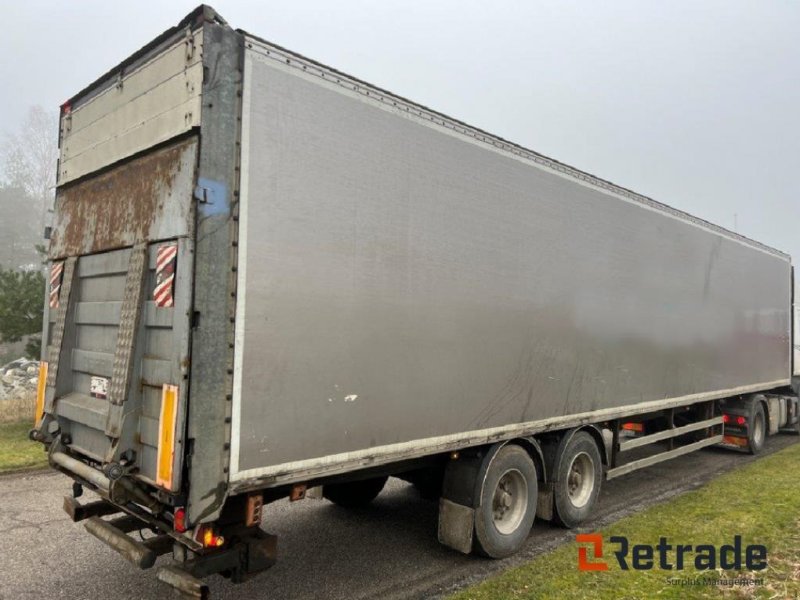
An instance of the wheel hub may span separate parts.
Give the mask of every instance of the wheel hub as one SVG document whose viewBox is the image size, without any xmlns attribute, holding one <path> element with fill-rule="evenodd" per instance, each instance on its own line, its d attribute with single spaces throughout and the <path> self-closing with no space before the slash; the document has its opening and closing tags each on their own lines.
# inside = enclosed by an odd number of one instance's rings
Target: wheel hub
<svg viewBox="0 0 800 600">
<path fill-rule="evenodd" d="M 570 501 L 575 507 L 580 508 L 586 505 L 589 501 L 594 491 L 595 481 L 595 467 L 594 462 L 590 456 L 585 452 L 581 452 L 574 457 L 570 466 L 567 477 L 567 493 Z"/>
<path fill-rule="evenodd" d="M 501 534 L 509 534 L 515 531 L 524 518 L 527 509 L 528 493 L 527 485 L 521 473 L 515 469 L 510 469 L 503 474 L 498 481 L 492 500 L 492 506 L 494 525 Z"/>
</svg>

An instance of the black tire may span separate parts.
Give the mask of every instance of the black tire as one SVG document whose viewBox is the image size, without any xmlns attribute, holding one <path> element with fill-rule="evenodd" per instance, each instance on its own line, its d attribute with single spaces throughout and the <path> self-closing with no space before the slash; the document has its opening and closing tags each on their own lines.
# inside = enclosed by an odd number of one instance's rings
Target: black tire
<svg viewBox="0 0 800 600">
<path fill-rule="evenodd" d="M 794 432 L 799 435 L 800 435 L 800 415 L 795 414 L 795 418 L 796 418 L 794 425 Z M 800 404 L 799 404 L 795 406 L 795 412 L 800 411 Z"/>
<path fill-rule="evenodd" d="M 528 453 L 521 446 L 511 444 L 504 446 L 491 457 L 485 476 L 480 495 L 480 504 L 475 510 L 475 550 L 485 556 L 492 558 L 503 558 L 516 552 L 526 541 L 535 517 L 537 502 L 538 488 L 536 467 Z"/>
<path fill-rule="evenodd" d="M 599 496 L 602 480 L 602 459 L 594 438 L 587 431 L 579 431 L 568 440 L 557 460 L 554 471 L 554 502 L 555 506 L 554 519 L 556 523 L 568 528 L 576 527 L 590 517 Z"/>
<path fill-rule="evenodd" d="M 368 505 L 377 497 L 384 487 L 387 481 L 388 476 L 380 477 L 350 482 L 334 484 L 328 484 L 323 486 L 323 497 L 340 506 L 346 508 L 362 508 Z"/>
<path fill-rule="evenodd" d="M 766 418 L 762 402 L 754 402 L 750 414 L 748 421 L 748 452 L 754 455 L 759 453 L 764 447 L 766 435 Z"/>
</svg>

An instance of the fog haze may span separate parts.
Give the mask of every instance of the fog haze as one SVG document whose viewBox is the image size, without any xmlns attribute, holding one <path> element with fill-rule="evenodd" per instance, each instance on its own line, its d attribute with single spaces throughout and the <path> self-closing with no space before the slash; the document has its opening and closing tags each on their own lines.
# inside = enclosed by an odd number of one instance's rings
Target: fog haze
<svg viewBox="0 0 800 600">
<path fill-rule="evenodd" d="M 500 136 L 800 257 L 800 200 L 795 178 L 800 156 L 800 3 L 720 1 L 655 3 L 638 1 L 588 2 L 297 2 L 285 3 L 225 1 L 213 6 L 234 27 L 243 29 Z M 194 9 L 194 2 L 46 2 L 8 3 L 5 12 L 7 26 L 1 39 L 0 133 L 17 130 L 31 104 L 52 109 Z"/>
</svg>

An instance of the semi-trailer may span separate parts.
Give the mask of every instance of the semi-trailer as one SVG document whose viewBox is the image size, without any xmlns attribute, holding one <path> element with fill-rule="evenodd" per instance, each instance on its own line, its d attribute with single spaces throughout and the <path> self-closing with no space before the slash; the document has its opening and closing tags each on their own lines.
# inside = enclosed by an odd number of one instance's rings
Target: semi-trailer
<svg viewBox="0 0 800 600">
<path fill-rule="evenodd" d="M 300 500 L 311 487 L 342 507 L 360 507 L 378 496 L 388 476 L 402 477 L 439 502 L 438 539 L 451 548 L 498 558 L 514 553 L 527 540 L 535 516 L 572 528 L 592 517 L 602 481 L 719 443 L 756 454 L 769 433 L 800 428 L 793 378 L 799 366 L 793 354 L 793 274 L 789 255 L 437 112 L 228 25 L 212 8 L 202 6 L 63 104 L 60 114 L 59 159 L 36 419 L 31 437 L 46 445 L 51 466 L 75 480 L 64 507 L 74 520 L 141 568 L 152 567 L 158 555 L 173 553 L 174 563 L 160 568 L 157 577 L 193 598 L 208 595 L 201 577 L 218 572 L 237 582 L 274 564 L 277 539 L 262 529 L 262 506 L 278 499 Z M 143 541 L 128 534 L 145 528 L 156 534 Z M 78 501 L 85 488 L 100 499 Z"/>
</svg>

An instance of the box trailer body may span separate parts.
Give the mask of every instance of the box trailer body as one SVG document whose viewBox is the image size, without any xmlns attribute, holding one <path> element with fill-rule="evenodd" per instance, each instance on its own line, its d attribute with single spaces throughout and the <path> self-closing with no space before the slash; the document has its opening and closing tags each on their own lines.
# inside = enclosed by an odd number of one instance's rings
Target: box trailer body
<svg viewBox="0 0 800 600">
<path fill-rule="evenodd" d="M 443 115 L 231 27 L 204 6 L 62 106 L 57 199 L 52 235 L 39 414 L 33 436 L 49 445 L 52 464 L 127 512 L 156 523 L 162 510 L 182 508 L 187 529 L 218 520 L 232 499 L 253 492 L 330 481 L 352 474 L 499 442 L 610 422 L 756 393 L 788 389 L 793 375 L 793 269 L 788 255 Z M 797 419 L 796 404 L 785 398 L 778 428 Z M 167 531 L 176 540 L 199 552 L 202 542 Z"/>
<path fill-rule="evenodd" d="M 784 386 L 790 380 L 791 264 L 786 256 L 620 190 L 558 171 L 558 165 L 489 139 L 423 109 L 395 105 L 398 100 L 307 69 L 300 60 L 249 38 L 245 54 L 235 372 L 232 478 L 286 477 L 285 471 L 308 470 L 311 475 L 340 463 L 400 452 L 414 453 L 469 438 L 478 442 L 505 431 L 569 422 L 596 412 L 647 410 L 659 403 L 692 401 Z"/>
</svg>

